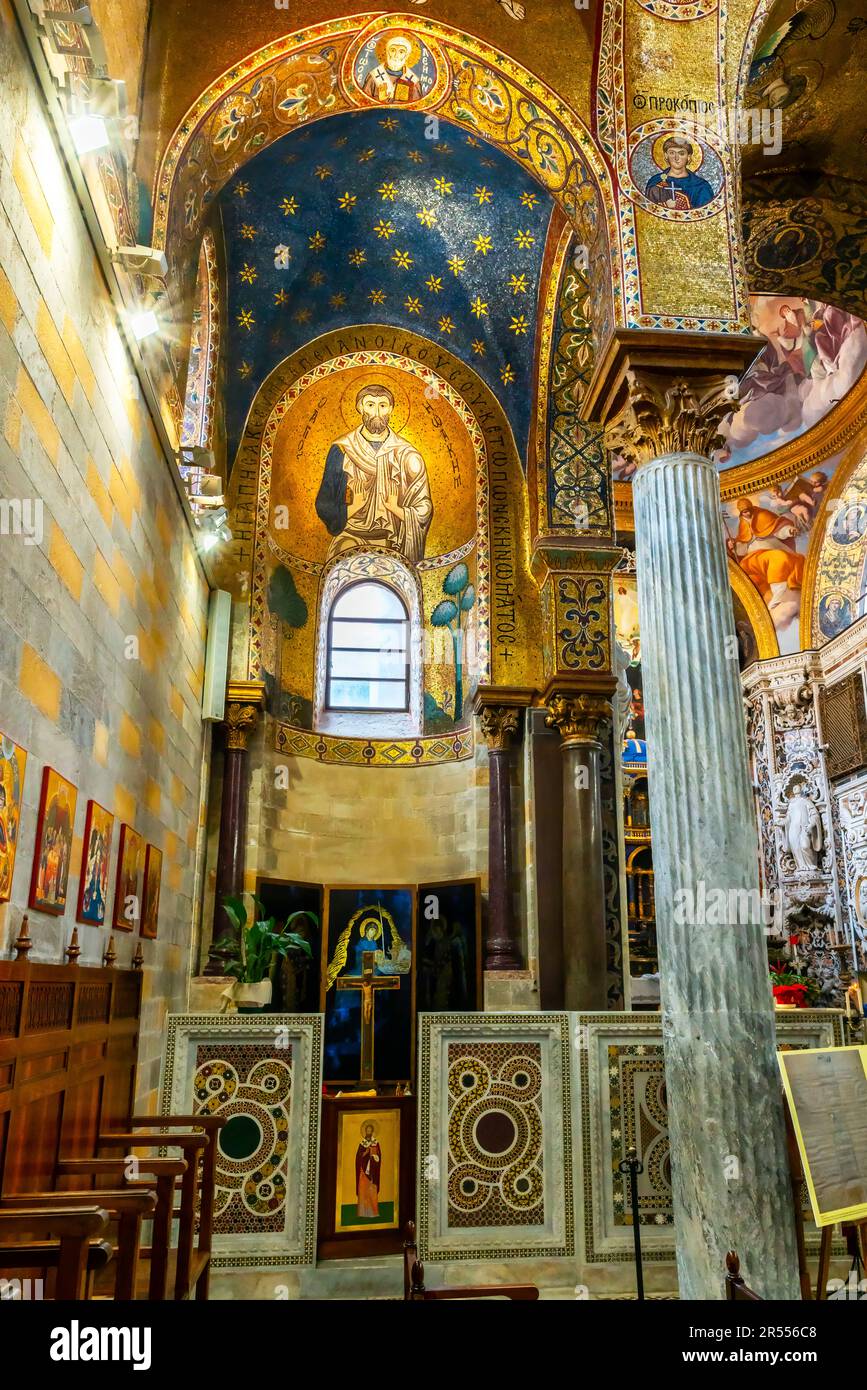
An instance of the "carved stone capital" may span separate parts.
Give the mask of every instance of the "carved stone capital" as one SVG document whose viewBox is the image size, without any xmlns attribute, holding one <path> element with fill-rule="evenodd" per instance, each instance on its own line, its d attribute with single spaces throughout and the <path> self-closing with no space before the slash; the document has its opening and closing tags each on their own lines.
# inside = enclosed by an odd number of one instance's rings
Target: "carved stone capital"
<svg viewBox="0 0 867 1390">
<path fill-rule="evenodd" d="M 602 695 L 592 693 L 554 694 L 548 701 L 549 712 L 546 716 L 546 725 L 557 729 L 564 742 L 596 743 L 601 744 L 605 726 L 612 716 L 610 701 Z"/>
<path fill-rule="evenodd" d="M 226 745 L 228 749 L 243 750 L 247 749 L 247 742 L 257 723 L 259 711 L 257 706 L 249 704 L 239 704 L 227 702 L 224 721 L 226 729 Z"/>
<path fill-rule="evenodd" d="M 238 680 L 230 679 L 227 685 L 224 723 L 226 730 L 226 744 L 228 749 L 246 750 L 248 738 L 255 728 L 259 712 L 265 706 L 265 687 L 264 682 L 252 680 Z"/>
<path fill-rule="evenodd" d="M 510 739 L 518 733 L 519 719 L 519 709 L 512 707 L 487 705 L 481 710 L 480 721 L 481 732 L 490 750 L 505 750 L 509 745 Z"/>
<path fill-rule="evenodd" d="M 622 454 L 637 466 L 667 455 L 686 453 L 709 457 L 719 437 L 719 425 L 736 404 L 738 397 L 738 380 L 735 375 L 703 374 L 692 377 L 685 374 L 666 374 L 658 370 L 628 369 L 625 374 L 625 404 L 620 413 L 605 429 L 606 447 Z"/>
</svg>

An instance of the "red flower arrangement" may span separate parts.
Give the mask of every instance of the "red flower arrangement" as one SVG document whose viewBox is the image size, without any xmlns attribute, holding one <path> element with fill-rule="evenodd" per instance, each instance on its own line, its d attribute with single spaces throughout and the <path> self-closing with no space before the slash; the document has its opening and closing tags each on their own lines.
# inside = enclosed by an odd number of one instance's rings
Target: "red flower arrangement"
<svg viewBox="0 0 867 1390">
<path fill-rule="evenodd" d="M 814 996 L 818 996 L 818 991 L 813 982 L 794 972 L 786 970 L 782 962 L 771 962 L 770 967 L 770 977 L 775 1003 L 782 1006 L 794 1006 L 800 1008 L 810 1007 Z"/>
<path fill-rule="evenodd" d="M 772 992 L 777 1005 L 793 1005 L 799 1008 L 807 1007 L 807 989 L 805 984 L 777 984 L 772 986 Z"/>
</svg>

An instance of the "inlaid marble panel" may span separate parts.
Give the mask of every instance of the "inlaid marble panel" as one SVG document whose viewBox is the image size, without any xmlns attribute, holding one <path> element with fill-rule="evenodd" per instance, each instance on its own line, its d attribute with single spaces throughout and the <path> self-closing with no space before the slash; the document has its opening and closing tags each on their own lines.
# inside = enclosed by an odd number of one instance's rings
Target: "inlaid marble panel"
<svg viewBox="0 0 867 1390">
<path fill-rule="evenodd" d="M 642 1230 L 642 1250 L 645 1261 L 673 1261 L 675 1239 L 671 1185 L 671 1166 L 661 1024 L 659 1014 L 637 1013 L 574 1014 L 573 1044 L 577 1055 L 577 1143 L 581 1188 L 579 1251 L 587 1263 L 633 1261 L 632 1207 L 629 1175 L 619 1169 L 633 1145 L 643 1169 L 638 1178 L 638 1217 Z M 842 1014 L 829 1010 L 799 1010 L 777 1016 L 778 1046 L 785 1048 L 808 1048 L 843 1044 Z"/>
<path fill-rule="evenodd" d="M 571 1255 L 574 1251 L 571 1116 L 571 1082 L 568 1018 L 564 1013 L 511 1014 L 422 1014 L 419 1021 L 419 1165 L 418 1228 L 422 1259 L 510 1258 Z"/>
<path fill-rule="evenodd" d="M 163 1078 L 161 1114 L 222 1114 L 228 1118 L 218 1140 L 213 1266 L 252 1269 L 314 1263 L 322 1055 L 322 1023 L 320 1015 L 257 1014 L 245 1015 L 186 1014 L 169 1016 L 167 1051 Z"/>
</svg>

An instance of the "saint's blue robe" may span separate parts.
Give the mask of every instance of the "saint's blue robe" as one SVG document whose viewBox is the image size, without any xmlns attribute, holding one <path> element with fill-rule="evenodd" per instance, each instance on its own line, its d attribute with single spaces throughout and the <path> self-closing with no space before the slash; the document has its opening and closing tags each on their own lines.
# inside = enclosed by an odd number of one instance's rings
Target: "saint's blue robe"
<svg viewBox="0 0 867 1390">
<path fill-rule="evenodd" d="M 698 208 L 710 203 L 715 195 L 711 186 L 706 180 L 690 170 L 684 177 L 675 177 L 669 172 L 660 172 L 652 176 L 648 182 L 646 191 L 649 195 L 650 190 L 663 182 L 676 190 L 685 194 L 688 199 L 691 208 Z"/>
</svg>

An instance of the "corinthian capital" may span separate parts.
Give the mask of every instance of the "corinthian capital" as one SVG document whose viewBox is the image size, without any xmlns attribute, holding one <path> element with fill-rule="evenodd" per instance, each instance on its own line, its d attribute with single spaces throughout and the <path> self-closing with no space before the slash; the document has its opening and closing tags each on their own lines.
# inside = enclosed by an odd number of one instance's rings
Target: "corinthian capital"
<svg viewBox="0 0 867 1390">
<path fill-rule="evenodd" d="M 663 456 L 680 453 L 692 453 L 708 458 L 719 436 L 719 424 L 735 406 L 738 398 L 738 378 L 734 375 L 665 375 L 661 370 L 628 369 L 625 375 L 626 403 L 620 415 L 605 430 L 606 447 L 622 454 L 637 466 Z"/>
<path fill-rule="evenodd" d="M 588 743 L 592 742 L 601 743 L 606 723 L 611 717 L 611 706 L 609 700 L 601 695 L 593 693 L 557 694 L 549 698 L 548 704 L 549 712 L 546 717 L 546 725 L 557 729 L 564 741 Z"/>
<path fill-rule="evenodd" d="M 491 750 L 501 750 L 507 748 L 510 738 L 517 733 L 518 728 L 519 710 L 515 708 L 490 706 L 485 706 L 481 712 L 480 721 L 481 732 Z"/>
<path fill-rule="evenodd" d="M 226 730 L 226 744 L 229 749 L 244 750 L 247 746 L 247 741 L 257 722 L 260 710 L 265 704 L 265 689 L 263 681 L 252 681 L 230 680 L 227 686 L 224 722 Z"/>
<path fill-rule="evenodd" d="M 228 704 L 225 712 L 226 742 L 229 749 L 246 749 L 248 737 L 255 727 L 258 717 L 258 710 L 256 706 L 239 704 Z"/>
</svg>

